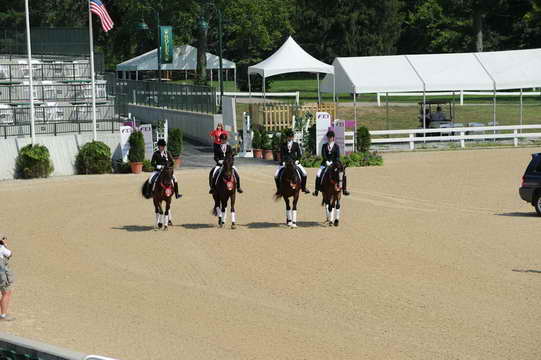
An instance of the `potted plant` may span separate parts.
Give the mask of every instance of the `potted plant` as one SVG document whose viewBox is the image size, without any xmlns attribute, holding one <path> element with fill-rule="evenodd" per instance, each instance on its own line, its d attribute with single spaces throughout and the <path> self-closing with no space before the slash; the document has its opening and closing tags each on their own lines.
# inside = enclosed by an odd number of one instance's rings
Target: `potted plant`
<svg viewBox="0 0 541 360">
<path fill-rule="evenodd" d="M 272 142 L 270 136 L 269 138 L 269 133 L 263 133 L 262 136 L 262 140 L 261 145 L 263 152 L 263 158 L 266 160 L 273 160 Z"/>
<path fill-rule="evenodd" d="M 281 135 L 279 132 L 275 132 L 272 138 L 272 145 L 273 157 L 274 161 L 280 161 L 280 155 Z"/>
<path fill-rule="evenodd" d="M 16 160 L 16 177 L 25 179 L 38 178 L 47 178 L 54 170 L 49 151 L 45 145 L 36 144 L 34 145 L 30 144 L 23 147 L 20 151 Z"/>
<path fill-rule="evenodd" d="M 253 154 L 254 158 L 262 158 L 262 149 L 261 145 L 262 139 L 262 135 L 260 131 L 254 127 L 253 132 L 252 146 Z"/>
<path fill-rule="evenodd" d="M 145 147 L 143 133 L 139 131 L 134 131 L 130 136 L 128 141 L 130 146 L 128 155 L 128 159 L 130 163 L 131 169 L 133 174 L 138 174 L 142 172 L 144 158 L 145 156 Z"/>
<path fill-rule="evenodd" d="M 78 174 L 105 174 L 111 172 L 111 151 L 108 145 L 99 141 L 92 141 L 82 146 L 76 158 L 75 165 Z"/>
<path fill-rule="evenodd" d="M 175 161 L 175 168 L 179 168 L 181 164 L 181 159 L 180 155 L 183 149 L 183 134 L 181 130 L 176 128 L 170 131 L 168 138 L 168 149 L 173 157 Z"/>
</svg>

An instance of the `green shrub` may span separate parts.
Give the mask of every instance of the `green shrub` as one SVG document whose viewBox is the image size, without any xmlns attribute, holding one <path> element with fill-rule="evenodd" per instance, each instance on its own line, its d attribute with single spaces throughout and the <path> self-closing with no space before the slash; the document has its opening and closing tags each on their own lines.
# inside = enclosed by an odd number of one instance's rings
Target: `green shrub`
<svg viewBox="0 0 541 360">
<path fill-rule="evenodd" d="M 127 162 L 123 162 L 123 161 L 119 159 L 120 160 L 115 160 L 113 163 L 113 169 L 115 173 L 124 174 L 131 173 L 131 167 L 129 163 Z"/>
<path fill-rule="evenodd" d="M 254 128 L 253 131 L 252 148 L 255 149 L 262 149 L 261 145 L 262 137 L 260 132 L 258 129 Z"/>
<path fill-rule="evenodd" d="M 309 127 L 307 132 L 305 131 L 303 132 L 304 144 L 304 152 L 310 154 L 316 154 L 316 126 L 315 124 Z"/>
<path fill-rule="evenodd" d="M 359 126 L 357 129 L 356 136 L 356 148 L 357 152 L 364 153 L 369 151 L 371 144 L 371 139 L 369 131 L 367 127 L 363 126 Z"/>
<path fill-rule="evenodd" d="M 322 157 L 306 153 L 305 153 L 301 159 L 301 163 L 304 167 L 309 168 L 316 168 L 320 166 L 321 165 Z"/>
<path fill-rule="evenodd" d="M 29 144 L 21 149 L 16 160 L 16 177 L 25 179 L 36 178 L 46 178 L 54 171 L 54 167 L 50 158 L 50 154 L 46 146 L 37 144 L 33 145 Z"/>
<path fill-rule="evenodd" d="M 275 151 L 280 151 L 281 141 L 281 133 L 277 132 L 275 132 L 272 138 L 271 144 L 272 146 L 272 150 Z"/>
<path fill-rule="evenodd" d="M 269 138 L 270 133 L 265 132 L 261 134 L 261 149 L 266 150 L 272 150 L 272 144 L 270 136 Z"/>
<path fill-rule="evenodd" d="M 348 167 L 379 166 L 383 165 L 383 158 L 379 154 L 375 152 L 370 152 L 360 153 L 356 152 L 346 156 L 342 156 L 341 158 L 342 164 Z M 304 167 L 309 168 L 315 168 L 320 166 L 323 159 L 319 156 L 304 154 L 301 160 L 301 163 Z"/>
<path fill-rule="evenodd" d="M 76 158 L 75 165 L 78 174 L 102 174 L 111 172 L 111 151 L 109 147 L 102 142 L 96 141 L 92 141 L 82 146 Z"/>
<path fill-rule="evenodd" d="M 128 141 L 130 146 L 129 152 L 128 154 L 128 158 L 130 162 L 143 162 L 145 155 L 145 147 L 143 133 L 139 131 L 134 131 L 130 136 Z"/>
<path fill-rule="evenodd" d="M 182 152 L 183 148 L 183 134 L 181 130 L 182 129 L 174 128 L 176 129 L 172 129 L 169 133 L 168 140 L 168 149 L 171 153 L 174 158 L 179 157 Z"/>
<path fill-rule="evenodd" d="M 152 172 L 154 171 L 154 167 L 152 165 L 150 160 L 144 160 L 143 163 L 143 172 Z M 131 167 L 130 170 L 131 172 Z"/>
</svg>

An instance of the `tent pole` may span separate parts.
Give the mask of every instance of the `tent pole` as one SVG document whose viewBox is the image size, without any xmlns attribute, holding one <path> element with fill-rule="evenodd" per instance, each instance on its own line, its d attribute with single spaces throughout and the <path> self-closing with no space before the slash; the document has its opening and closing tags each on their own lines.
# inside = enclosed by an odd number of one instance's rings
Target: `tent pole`
<svg viewBox="0 0 541 360">
<path fill-rule="evenodd" d="M 333 102 L 336 103 L 336 88 L 335 75 L 333 72 L 332 76 L 333 74 Z"/>
<path fill-rule="evenodd" d="M 353 91 L 354 89 L 353 93 L 354 107 L 354 119 L 356 123 L 357 120 L 357 111 L 356 94 L 356 89 L 354 86 Z"/>
<path fill-rule="evenodd" d="M 520 92 L 520 126 L 524 125 L 523 124 L 523 90 L 521 87 Z M 520 129 L 520 133 L 524 132 L 522 131 L 524 130 Z"/>
<path fill-rule="evenodd" d="M 263 77 L 263 84 L 262 88 L 263 92 L 263 101 L 265 105 L 266 103 L 266 83 L 265 79 L 266 80 L 264 76 Z"/>
<path fill-rule="evenodd" d="M 235 67 L 234 69 L 234 77 L 235 91 L 237 88 L 237 72 Z"/>
<path fill-rule="evenodd" d="M 389 94 L 387 91 L 386 96 L 386 129 L 389 130 Z"/>
<path fill-rule="evenodd" d="M 426 91 L 427 90 L 423 89 L 423 102 L 422 113 L 423 125 L 423 129 L 427 130 L 426 129 Z M 424 142 L 425 144 L 426 142 L 426 133 L 423 134 Z"/>
<path fill-rule="evenodd" d="M 454 127 L 455 118 L 455 114 L 454 110 L 455 106 L 455 93 L 453 90 L 452 95 L 452 107 L 450 113 L 451 114 L 451 118 L 453 126 Z"/>
<path fill-rule="evenodd" d="M 251 77 L 249 72 L 248 75 L 248 80 L 249 96 L 250 100 L 252 97 L 251 85 L 251 81 L 250 79 Z"/>
<path fill-rule="evenodd" d="M 318 74 L 317 72 L 317 78 L 318 94 L 318 105 L 322 104 L 321 103 L 320 86 L 319 72 Z"/>
<path fill-rule="evenodd" d="M 493 110 L 493 126 L 494 130 L 493 133 L 496 134 L 496 89 L 494 89 L 494 93 Z M 494 136 L 494 142 L 496 142 L 496 138 Z"/>
<path fill-rule="evenodd" d="M 213 69 L 210 69 L 210 75 L 211 85 L 212 87 L 213 79 Z"/>
</svg>

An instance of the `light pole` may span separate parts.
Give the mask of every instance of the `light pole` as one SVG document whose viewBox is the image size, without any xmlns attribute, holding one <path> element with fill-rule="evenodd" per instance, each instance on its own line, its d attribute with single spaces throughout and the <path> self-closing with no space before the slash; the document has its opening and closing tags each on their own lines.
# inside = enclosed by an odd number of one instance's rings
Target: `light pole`
<svg viewBox="0 0 541 360">
<path fill-rule="evenodd" d="M 223 79 L 223 15 L 221 10 L 216 6 L 215 2 L 210 0 L 206 0 L 206 5 L 214 9 L 218 16 L 218 21 L 219 43 L 219 68 L 220 74 L 219 78 L 220 88 L 220 113 L 223 106 L 222 100 L 223 101 L 224 86 Z"/>
</svg>

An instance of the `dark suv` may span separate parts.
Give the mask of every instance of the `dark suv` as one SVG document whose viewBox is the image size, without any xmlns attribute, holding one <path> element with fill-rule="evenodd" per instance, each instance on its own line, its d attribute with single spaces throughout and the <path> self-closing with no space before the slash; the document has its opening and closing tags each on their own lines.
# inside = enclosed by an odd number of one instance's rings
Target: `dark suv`
<svg viewBox="0 0 541 360">
<path fill-rule="evenodd" d="M 541 216 L 541 152 L 536 154 L 532 154 L 532 159 L 526 170 L 526 171 L 522 179 L 522 184 L 519 190 L 519 193 L 522 199 L 532 204 L 534 207 L 538 215 Z"/>
</svg>

